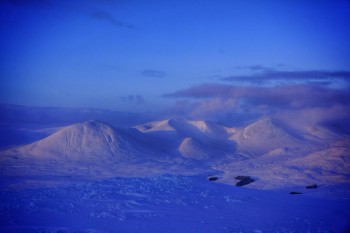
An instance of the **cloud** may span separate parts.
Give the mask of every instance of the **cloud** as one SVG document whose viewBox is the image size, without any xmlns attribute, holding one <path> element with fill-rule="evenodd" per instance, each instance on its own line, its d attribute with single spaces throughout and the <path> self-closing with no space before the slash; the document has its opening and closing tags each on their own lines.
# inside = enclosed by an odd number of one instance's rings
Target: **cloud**
<svg viewBox="0 0 350 233">
<path fill-rule="evenodd" d="M 140 95 L 130 95 L 126 96 L 123 96 L 119 98 L 124 102 L 135 103 L 133 104 L 141 105 L 145 103 L 145 102 L 144 98 Z"/>
<path fill-rule="evenodd" d="M 96 10 L 98 11 L 94 11 L 89 14 L 93 19 L 104 21 L 108 22 L 114 25 L 115 26 L 121 27 L 125 27 L 130 29 L 134 28 L 134 26 L 130 24 L 117 20 L 113 15 L 106 11 L 100 10 Z"/>
<path fill-rule="evenodd" d="M 235 68 L 240 69 L 247 69 L 253 71 L 262 71 L 273 70 L 276 68 L 269 67 L 263 66 L 265 65 L 255 64 L 257 65 L 243 66 L 239 66 Z"/>
<path fill-rule="evenodd" d="M 334 83 L 336 81 L 342 81 L 350 84 L 350 71 L 345 70 L 341 71 L 312 70 L 304 71 L 287 71 L 268 69 L 263 69 L 256 65 L 256 70 L 260 70 L 263 72 L 246 75 L 235 75 L 223 78 L 221 80 L 233 82 L 259 84 L 271 82 L 289 83 L 292 82 L 306 82 L 313 83 L 311 82 L 321 83 L 327 85 Z"/>
<path fill-rule="evenodd" d="M 296 128 L 304 126 L 312 126 L 321 124 L 322 125 L 330 126 L 334 126 L 338 128 L 338 130 L 345 132 L 350 133 L 350 126 L 349 122 L 350 112 L 350 105 L 342 105 L 336 104 L 328 108 L 322 107 L 318 107 L 318 106 L 300 109 L 297 110 L 293 109 L 285 109 L 282 111 L 277 112 L 274 117 L 288 123 Z"/>
<path fill-rule="evenodd" d="M 196 86 L 186 89 L 177 91 L 169 94 L 165 94 L 164 97 L 178 97 L 199 98 L 204 98 L 220 96 L 222 97 L 225 96 L 225 97 L 229 96 L 231 91 L 233 90 L 234 86 L 222 84 L 203 84 L 201 85 Z"/>
<path fill-rule="evenodd" d="M 261 65 L 255 65 L 247 67 L 253 71 L 261 71 L 272 70 L 273 68 L 266 67 Z"/>
<path fill-rule="evenodd" d="M 150 69 L 146 69 L 148 70 L 144 70 L 141 72 L 143 76 L 153 78 L 165 78 L 167 75 L 167 73 L 163 71 Z"/>
<path fill-rule="evenodd" d="M 239 86 L 223 84 L 203 84 L 165 95 L 165 97 L 170 98 L 180 99 L 169 111 L 175 114 L 184 115 L 194 118 L 200 118 L 204 119 L 232 121 L 239 119 L 247 120 L 261 117 L 266 115 L 276 117 L 295 125 L 318 124 L 341 121 L 350 118 L 350 88 L 337 89 L 319 85 L 309 84 L 286 85 L 269 87 L 247 86 Z"/>
<path fill-rule="evenodd" d="M 350 94 L 349 89 L 334 89 L 316 85 L 308 84 L 288 85 L 271 87 L 239 86 L 220 84 L 204 84 L 183 90 L 181 90 L 165 95 L 165 97 L 176 97 L 174 98 L 182 97 L 194 99 L 211 99 L 215 98 L 226 99 L 230 98 L 243 101 L 246 104 L 260 105 L 265 104 L 276 107 L 295 108 L 301 108 L 311 106 L 320 106 L 327 107 L 334 104 L 350 104 Z"/>
</svg>

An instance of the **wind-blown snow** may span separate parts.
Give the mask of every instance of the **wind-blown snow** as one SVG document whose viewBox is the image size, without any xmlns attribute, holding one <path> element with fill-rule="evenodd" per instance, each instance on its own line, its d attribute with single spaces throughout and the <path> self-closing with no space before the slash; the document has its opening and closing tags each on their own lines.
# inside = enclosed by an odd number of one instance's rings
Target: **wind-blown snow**
<svg viewBox="0 0 350 233">
<path fill-rule="evenodd" d="M 292 196 L 287 193 L 244 189 L 232 186 L 209 182 L 202 176 L 183 176 L 164 175 L 140 178 L 115 178 L 93 182 L 86 181 L 60 187 L 48 188 L 0 190 L 0 232 L 16 232 L 149 232 L 160 233 L 167 232 L 171 233 L 184 232 L 220 233 L 235 232 L 344 232 L 349 228 L 348 221 L 350 214 L 347 210 L 350 206 L 349 200 L 343 199 L 336 200 L 314 197 L 318 190 L 311 190 L 303 196 Z"/>
</svg>

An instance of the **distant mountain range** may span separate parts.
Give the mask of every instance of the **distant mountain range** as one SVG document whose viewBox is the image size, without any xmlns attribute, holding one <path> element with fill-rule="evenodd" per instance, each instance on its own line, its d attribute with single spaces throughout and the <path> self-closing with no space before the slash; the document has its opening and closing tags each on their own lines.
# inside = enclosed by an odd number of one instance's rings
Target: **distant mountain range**
<svg viewBox="0 0 350 233">
<path fill-rule="evenodd" d="M 149 112 L 139 113 L 124 112 L 100 109 L 92 108 L 74 108 L 52 107 L 39 107 L 15 105 L 2 103 L 0 106 L 0 123 L 12 123 L 21 124 L 25 123 L 38 124 L 70 124 L 97 119 L 114 125 L 123 126 L 129 126 L 141 123 L 155 118 L 155 115 Z"/>
</svg>

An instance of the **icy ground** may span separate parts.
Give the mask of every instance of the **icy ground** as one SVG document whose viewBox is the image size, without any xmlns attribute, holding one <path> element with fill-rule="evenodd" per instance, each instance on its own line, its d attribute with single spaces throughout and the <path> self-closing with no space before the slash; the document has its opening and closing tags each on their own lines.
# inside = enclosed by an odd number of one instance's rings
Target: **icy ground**
<svg viewBox="0 0 350 233">
<path fill-rule="evenodd" d="M 0 194 L 0 232 L 121 232 L 151 232 L 155 233 L 174 232 L 216 233 L 251 232 L 259 233 L 264 232 L 348 232 L 350 215 L 350 199 L 336 195 L 332 196 L 332 189 L 324 190 L 321 186 L 319 189 L 307 190 L 303 186 L 298 190 L 256 190 L 208 181 L 205 175 L 189 176 L 162 175 L 140 178 L 114 178 L 96 181 L 76 180 L 68 177 L 56 178 L 58 186 L 50 187 L 35 187 L 35 177 L 25 185 L 17 185 L 13 182 L 2 182 Z M 304 195 L 290 195 L 288 191 L 302 191 Z M 346 192 L 347 188 L 336 189 Z M 346 197 L 349 193 L 344 193 Z"/>
</svg>

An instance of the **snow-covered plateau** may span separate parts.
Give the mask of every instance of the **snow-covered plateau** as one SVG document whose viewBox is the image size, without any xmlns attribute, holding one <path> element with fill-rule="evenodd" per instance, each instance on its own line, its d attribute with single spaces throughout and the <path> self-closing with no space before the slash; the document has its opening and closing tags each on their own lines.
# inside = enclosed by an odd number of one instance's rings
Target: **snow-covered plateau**
<svg viewBox="0 0 350 233">
<path fill-rule="evenodd" d="M 70 125 L 19 125 L 15 135 L 25 135 L 25 140 L 21 137 L 17 144 L 11 139 L 11 144 L 5 145 L 8 130 L 0 131 L 3 139 L 0 155 L 0 232 L 183 232 L 217 232 L 350 232 L 350 136 L 322 126 L 315 126 L 297 130 L 282 122 L 266 117 L 241 127 L 230 127 L 207 121 L 197 121 L 178 118 L 155 121 L 130 127 L 118 127 L 99 121 L 87 121 Z"/>
</svg>

